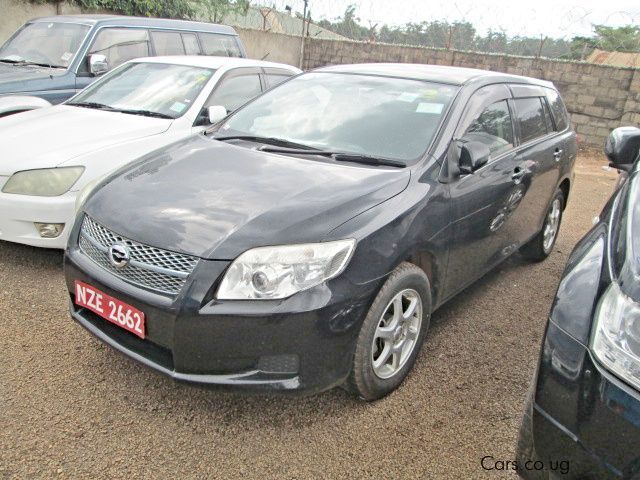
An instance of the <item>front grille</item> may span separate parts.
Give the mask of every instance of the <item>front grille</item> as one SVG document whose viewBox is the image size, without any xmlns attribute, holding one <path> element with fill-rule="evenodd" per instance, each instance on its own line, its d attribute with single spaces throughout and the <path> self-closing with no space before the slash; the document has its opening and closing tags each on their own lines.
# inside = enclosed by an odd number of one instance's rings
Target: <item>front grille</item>
<svg viewBox="0 0 640 480">
<path fill-rule="evenodd" d="M 128 282 L 163 294 L 176 295 L 181 291 L 189 274 L 193 271 L 198 261 L 197 257 L 176 253 L 142 244 L 129 239 L 111 231 L 93 220 L 89 216 L 85 216 L 80 232 L 79 245 L 82 252 L 100 266 L 114 275 Z M 113 265 L 109 259 L 109 250 L 111 246 L 118 243 L 124 245 L 129 249 L 130 261 L 126 266 L 119 268 Z"/>
</svg>

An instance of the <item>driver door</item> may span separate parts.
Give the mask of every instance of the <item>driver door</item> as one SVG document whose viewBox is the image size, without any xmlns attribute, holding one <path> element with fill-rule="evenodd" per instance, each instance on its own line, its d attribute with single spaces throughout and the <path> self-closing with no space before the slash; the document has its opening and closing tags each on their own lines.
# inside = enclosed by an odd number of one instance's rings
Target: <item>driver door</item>
<svg viewBox="0 0 640 480">
<path fill-rule="evenodd" d="M 488 271 L 517 248 L 517 238 L 512 230 L 513 218 L 517 211 L 522 195 L 516 164 L 516 141 L 511 102 L 511 92 L 504 83 L 481 88 L 472 96 L 462 117 L 454 138 L 467 142 L 481 142 L 489 147 L 490 155 L 488 162 L 472 173 L 456 175 L 450 184 L 453 226 L 446 285 L 446 291 L 451 295 L 459 291 Z M 451 170 L 458 171 L 457 159 L 449 158 Z"/>
</svg>

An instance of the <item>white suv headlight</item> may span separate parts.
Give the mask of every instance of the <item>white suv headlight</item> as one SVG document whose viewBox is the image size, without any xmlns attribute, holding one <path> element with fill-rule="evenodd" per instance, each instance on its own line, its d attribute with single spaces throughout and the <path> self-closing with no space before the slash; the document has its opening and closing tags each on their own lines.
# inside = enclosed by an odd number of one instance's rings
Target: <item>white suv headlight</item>
<svg viewBox="0 0 640 480">
<path fill-rule="evenodd" d="M 234 261 L 225 274 L 217 293 L 217 298 L 226 300 L 267 299 L 282 299 L 320 284 L 338 275 L 343 271 L 351 257 L 356 243 L 353 239 L 329 242 L 254 248 L 243 253 Z"/>
<path fill-rule="evenodd" d="M 613 282 L 608 288 L 601 299 L 597 309 L 591 348 L 594 354 L 603 365 L 636 388 L 640 390 L 640 305 L 635 302 L 621 291 L 617 283 Z"/>
<path fill-rule="evenodd" d="M 28 170 L 17 172 L 11 176 L 2 189 L 3 193 L 17 194 L 39 196 L 58 196 L 67 192 L 80 177 L 84 171 L 84 167 L 80 166 L 74 167 L 66 167 L 42 169 Z"/>
</svg>

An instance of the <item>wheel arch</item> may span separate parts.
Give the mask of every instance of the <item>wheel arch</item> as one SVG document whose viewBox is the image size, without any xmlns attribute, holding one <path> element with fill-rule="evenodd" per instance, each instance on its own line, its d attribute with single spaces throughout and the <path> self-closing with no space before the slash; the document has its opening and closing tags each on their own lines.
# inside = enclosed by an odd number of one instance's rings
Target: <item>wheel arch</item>
<svg viewBox="0 0 640 480">
<path fill-rule="evenodd" d="M 560 183 L 558 188 L 563 192 L 564 200 L 563 210 L 566 209 L 566 206 L 568 202 L 571 184 L 570 178 L 566 177 L 565 177 Z"/>
</svg>

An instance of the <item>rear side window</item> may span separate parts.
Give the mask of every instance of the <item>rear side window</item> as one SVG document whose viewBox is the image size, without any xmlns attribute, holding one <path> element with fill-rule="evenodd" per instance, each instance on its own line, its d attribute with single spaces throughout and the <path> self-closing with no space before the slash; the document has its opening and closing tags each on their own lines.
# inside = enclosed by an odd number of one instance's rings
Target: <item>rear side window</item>
<svg viewBox="0 0 640 480">
<path fill-rule="evenodd" d="M 242 54 L 234 36 L 206 33 L 199 33 L 204 55 L 234 57 L 241 57 Z"/>
<path fill-rule="evenodd" d="M 185 49 L 185 53 L 188 55 L 200 55 L 200 47 L 196 35 L 189 33 L 190 34 L 182 33 L 182 39 Z"/>
<path fill-rule="evenodd" d="M 557 91 L 551 89 L 547 89 L 547 96 L 551 110 L 551 113 L 555 121 L 556 130 L 561 131 L 565 130 L 568 126 L 569 122 L 568 121 L 566 108 L 560 96 Z"/>
<path fill-rule="evenodd" d="M 247 102 L 254 97 L 261 93 L 261 87 L 259 75 L 257 73 L 244 75 L 223 79 L 221 84 L 215 90 L 207 102 L 205 106 L 220 105 L 225 107 L 228 112 L 232 112 Z"/>
<path fill-rule="evenodd" d="M 512 149 L 514 145 L 514 139 L 512 121 L 508 105 L 506 99 L 492 104 L 485 109 L 473 123 L 469 126 L 462 139 L 466 141 L 472 141 L 484 143 L 489 147 L 492 156 L 496 156 L 503 152 Z"/>
<path fill-rule="evenodd" d="M 543 106 L 540 97 L 532 97 L 528 98 L 520 98 L 514 100 L 516 113 L 516 117 L 520 127 L 521 142 L 524 143 L 543 136 L 547 134 L 547 129 L 544 116 Z"/>
<path fill-rule="evenodd" d="M 165 55 L 184 55 L 185 53 L 180 33 L 176 32 L 152 31 L 151 36 L 156 54 L 160 56 Z"/>
<path fill-rule="evenodd" d="M 132 59 L 149 56 L 149 35 L 147 30 L 130 28 L 105 28 L 98 33 L 94 42 L 88 53 L 91 54 L 97 53 L 105 55 L 110 69 Z"/>
</svg>

